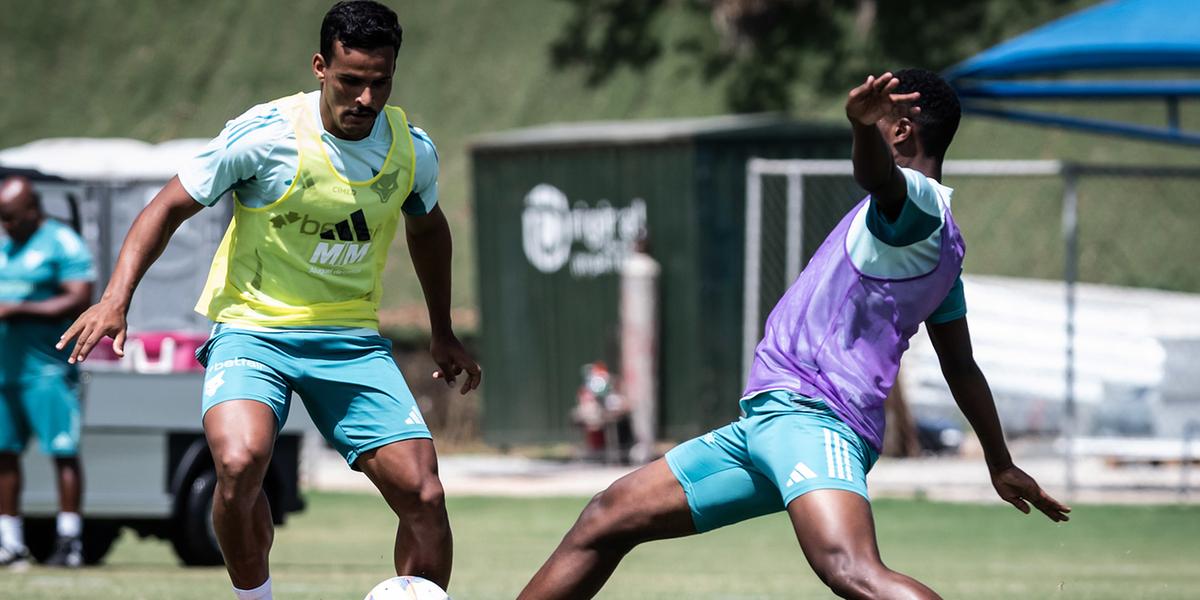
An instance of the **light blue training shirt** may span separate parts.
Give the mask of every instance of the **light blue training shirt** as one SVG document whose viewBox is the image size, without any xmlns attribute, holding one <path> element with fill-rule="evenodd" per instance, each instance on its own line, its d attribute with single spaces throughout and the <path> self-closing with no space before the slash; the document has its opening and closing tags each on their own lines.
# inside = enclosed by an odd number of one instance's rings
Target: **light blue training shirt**
<svg viewBox="0 0 1200 600">
<path fill-rule="evenodd" d="M 266 103 L 255 106 L 226 124 L 220 134 L 209 142 L 199 154 L 184 165 L 178 174 L 182 186 L 193 199 L 206 206 L 212 206 L 229 191 L 234 192 L 238 202 L 252 209 L 265 206 L 281 198 L 291 185 L 299 167 L 298 147 L 294 129 L 274 105 Z M 392 134 L 384 112 L 377 118 L 369 135 L 361 140 L 343 140 L 326 131 L 320 115 L 320 90 L 306 93 L 310 115 L 321 134 L 324 149 L 335 169 L 350 181 L 361 181 L 373 178 L 382 167 L 392 143 Z M 426 132 L 410 123 L 415 159 L 413 189 L 401 208 L 409 215 L 426 215 L 437 205 L 439 164 L 436 147 Z M 371 329 L 335 327 L 307 327 L 303 328 L 255 328 L 261 331 L 299 333 L 305 330 L 336 331 L 354 335 L 377 334 Z M 226 328 L 249 329 L 243 325 L 215 324 L 213 335 Z"/>
<path fill-rule="evenodd" d="M 882 214 L 873 198 L 856 218 L 847 234 L 847 251 L 851 260 L 860 271 L 871 276 L 892 279 L 904 279 L 925 274 L 936 268 L 940 250 L 940 243 L 945 209 L 949 207 L 953 190 L 915 170 L 900 168 L 906 182 L 907 195 L 899 215 L 895 221 L 890 221 Z M 967 311 L 961 275 L 956 281 L 943 302 L 925 322 L 934 324 L 942 324 L 964 317 Z"/>
</svg>

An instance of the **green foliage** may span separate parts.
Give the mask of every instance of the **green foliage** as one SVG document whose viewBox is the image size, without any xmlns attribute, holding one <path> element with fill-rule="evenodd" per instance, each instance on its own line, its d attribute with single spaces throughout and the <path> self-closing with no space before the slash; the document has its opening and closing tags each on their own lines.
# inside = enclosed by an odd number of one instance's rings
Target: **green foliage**
<svg viewBox="0 0 1200 600">
<path fill-rule="evenodd" d="M 698 116 L 782 106 L 798 118 L 841 122 L 845 82 L 891 66 L 942 66 L 1091 0 L 876 1 L 875 33 L 853 33 L 856 3 L 811 0 L 788 2 L 805 19 L 798 25 L 755 24 L 770 31 L 760 47 L 729 46 L 713 27 L 714 0 L 439 0 L 435 2 L 389 0 L 398 11 L 406 32 L 392 101 L 405 107 L 412 121 L 428 131 L 439 147 L 441 201 L 455 235 L 453 305 L 469 311 L 476 305 L 472 214 L 467 150 L 471 137 L 481 133 L 550 122 Z M 225 122 L 259 102 L 315 87 L 309 60 L 317 49 L 319 22 L 332 0 L 298 0 L 294 2 L 92 0 L 88 2 L 0 0 L 0 78 L 5 90 L 0 117 L 0 148 L 54 136 L 132 137 L 149 141 L 214 136 Z M 949 158 L 1047 158 L 1151 164 L 1197 164 L 1196 150 L 967 117 Z M 993 229 L 984 222 L 967 229 L 971 249 L 968 270 L 1057 277 L 1059 259 L 1034 263 L 1008 255 L 1020 223 Z M 385 278 L 385 321 L 399 327 L 425 327 L 423 301 L 402 242 L 394 245 Z M 1160 106 L 1133 102 L 1096 104 L 1040 103 L 1039 108 L 1161 124 L 1165 117 Z M 983 187 L 979 193 L 959 193 L 955 210 L 985 202 L 988 214 L 1000 219 L 1005 195 Z M 624 31 L 603 17 L 629 2 L 642 21 Z M 1155 256 L 1136 249 L 1136 238 L 1108 240 L 1134 248 L 1129 264 L 1156 265 Z M 1138 201 L 1151 221 L 1158 207 L 1132 189 L 1121 196 Z M 611 64 L 593 74 L 595 51 L 607 47 Z M 1184 103 L 1183 125 L 1200 124 L 1200 109 Z M 1056 244 L 1056 224 L 1049 222 L 1041 248 Z M 1186 213 L 1173 216 L 1181 227 L 1198 222 Z M 1187 246 L 1173 249 L 1172 256 L 1197 255 Z M 1118 211 L 1127 206 L 1118 200 L 1101 205 Z M 1054 219 L 1056 205 L 1038 212 Z M 1200 290 L 1168 283 L 1170 289 Z"/>
<path fill-rule="evenodd" d="M 813 0 L 559 0 L 572 5 L 572 13 L 552 47 L 555 67 L 581 67 L 590 86 L 601 84 L 624 66 L 641 72 L 665 54 L 664 47 L 670 45 L 698 65 L 706 81 L 723 87 L 727 109 L 735 113 L 791 109 L 797 90 L 801 96 L 840 93 L 869 73 L 908 66 L 942 70 L 1012 35 L 1089 4 L 1097 0 L 989 0 L 974 2 L 935 0 L 833 2 Z M 686 19 L 694 26 L 673 40 L 664 36 L 655 21 Z M 687 19 L 685 12 L 704 17 Z"/>
</svg>

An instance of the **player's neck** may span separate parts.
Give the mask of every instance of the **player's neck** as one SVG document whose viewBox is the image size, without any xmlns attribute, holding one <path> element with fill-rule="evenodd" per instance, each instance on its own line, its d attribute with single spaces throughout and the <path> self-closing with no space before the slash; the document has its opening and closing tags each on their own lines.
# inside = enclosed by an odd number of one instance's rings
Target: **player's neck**
<svg viewBox="0 0 1200 600">
<path fill-rule="evenodd" d="M 40 229 L 44 226 L 46 219 L 44 215 L 37 219 L 36 225 L 30 228 L 27 232 L 23 232 L 14 235 L 10 235 L 10 240 L 12 238 L 13 246 L 17 247 L 22 246 L 35 236 Z"/>
<path fill-rule="evenodd" d="M 940 182 L 942 178 L 942 161 L 938 159 L 921 155 L 915 156 L 896 156 L 897 165 L 904 168 L 915 170 L 935 180 Z"/>
</svg>

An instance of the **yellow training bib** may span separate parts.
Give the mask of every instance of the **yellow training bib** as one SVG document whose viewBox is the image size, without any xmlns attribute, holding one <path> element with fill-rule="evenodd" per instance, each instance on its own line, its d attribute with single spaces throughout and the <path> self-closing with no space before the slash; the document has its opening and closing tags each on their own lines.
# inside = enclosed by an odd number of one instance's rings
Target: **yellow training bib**
<svg viewBox="0 0 1200 600">
<path fill-rule="evenodd" d="M 401 214 L 401 207 L 413 187 L 415 152 L 404 111 L 388 105 L 384 112 L 392 134 L 391 147 L 378 175 L 369 181 L 348 181 L 331 164 L 303 93 L 273 101 L 294 129 L 297 143 L 299 168 L 290 188 L 277 201 L 260 208 L 249 208 L 236 201 L 233 218 L 216 253 L 196 310 L 214 321 L 271 327 L 311 325 L 328 326 L 377 327 L 381 288 L 380 279 Z"/>
</svg>

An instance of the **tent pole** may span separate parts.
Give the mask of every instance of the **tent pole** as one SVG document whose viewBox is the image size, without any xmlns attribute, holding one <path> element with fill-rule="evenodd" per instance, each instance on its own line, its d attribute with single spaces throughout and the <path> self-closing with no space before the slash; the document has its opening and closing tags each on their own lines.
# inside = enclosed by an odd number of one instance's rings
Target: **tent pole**
<svg viewBox="0 0 1200 600">
<path fill-rule="evenodd" d="M 1167 113 L 1168 127 L 1171 131 L 1176 132 L 1180 130 L 1180 120 L 1179 97 L 1175 96 L 1168 96 L 1166 100 L 1167 102 Z"/>
<path fill-rule="evenodd" d="M 1065 250 L 1064 278 L 1066 286 L 1066 334 L 1065 393 L 1063 435 L 1065 442 L 1064 463 L 1066 488 L 1068 497 L 1074 497 L 1077 487 L 1076 478 L 1075 449 L 1077 417 L 1075 392 L 1076 316 L 1076 283 L 1078 276 L 1077 238 L 1078 234 L 1078 173 L 1073 169 L 1065 169 L 1064 174 L 1064 189 L 1062 221 Z"/>
</svg>

